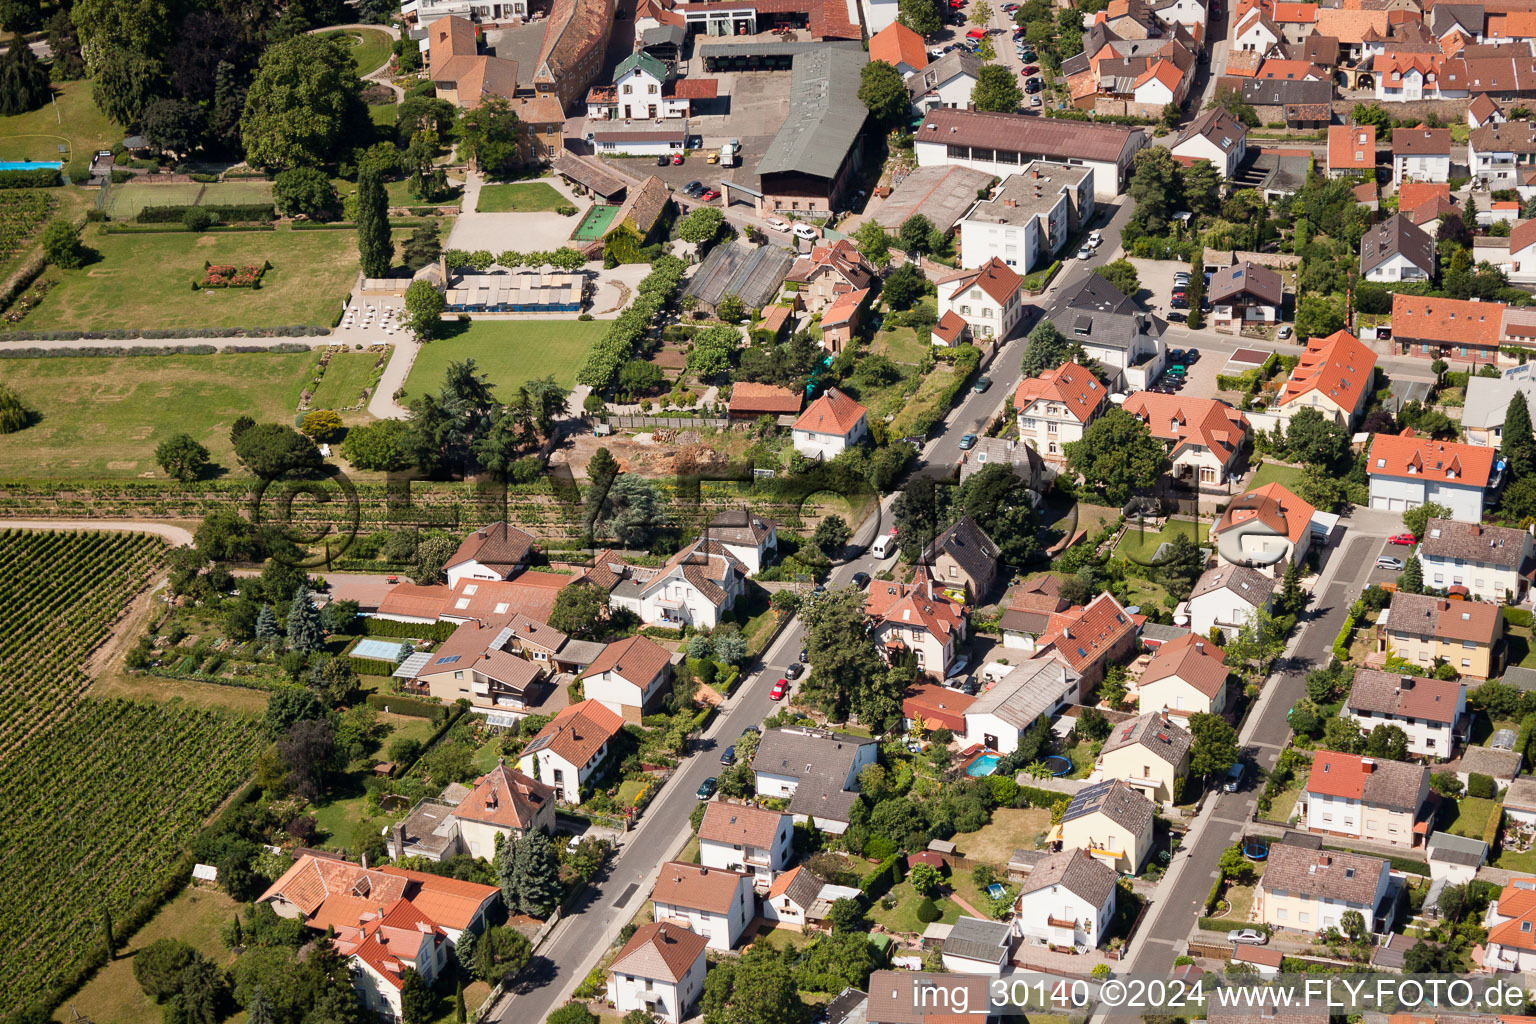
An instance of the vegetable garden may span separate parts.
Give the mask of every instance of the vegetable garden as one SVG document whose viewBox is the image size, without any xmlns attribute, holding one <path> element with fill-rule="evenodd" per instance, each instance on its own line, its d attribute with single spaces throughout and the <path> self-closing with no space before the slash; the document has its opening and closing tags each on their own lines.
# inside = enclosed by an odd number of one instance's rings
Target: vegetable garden
<svg viewBox="0 0 1536 1024">
<path fill-rule="evenodd" d="M 0 993 L 2 1016 L 78 976 L 103 950 L 102 913 L 107 911 L 121 930 L 139 918 L 168 875 L 185 870 L 181 852 L 209 815 L 250 772 L 259 741 L 259 720 L 171 704 L 88 698 L 84 693 L 91 681 L 79 667 L 131 595 L 147 581 L 164 547 L 158 538 L 124 533 L 0 531 L 0 722 L 0 862 L 8 896 L 0 904 L 0 942 L 8 951 L 10 970 Z"/>
<path fill-rule="evenodd" d="M 15 258 L 32 240 L 58 208 L 58 199 L 44 190 L 0 190 L 0 264 Z"/>
</svg>

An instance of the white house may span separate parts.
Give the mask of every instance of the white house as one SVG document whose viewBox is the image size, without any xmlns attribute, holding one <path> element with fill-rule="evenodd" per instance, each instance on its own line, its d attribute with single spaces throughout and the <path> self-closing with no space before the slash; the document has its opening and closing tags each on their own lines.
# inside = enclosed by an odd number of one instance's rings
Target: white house
<svg viewBox="0 0 1536 1024">
<path fill-rule="evenodd" d="M 876 34 L 895 22 L 898 14 L 898 3 L 894 0 L 859 0 L 860 6 L 863 12 L 865 24 L 870 35 Z"/>
<path fill-rule="evenodd" d="M 528 9 L 525 0 L 409 0 L 401 6 L 401 15 L 407 17 L 414 14 L 418 25 L 425 26 L 439 18 L 452 15 L 476 21 L 497 22 L 521 21 L 527 17 Z"/>
<path fill-rule="evenodd" d="M 1357 670 L 1342 715 L 1355 721 L 1363 731 L 1369 732 L 1379 725 L 1390 725 L 1400 728 L 1407 736 L 1409 754 L 1444 759 L 1451 757 L 1466 714 L 1466 686 L 1464 682 L 1406 676 L 1362 667 Z"/>
<path fill-rule="evenodd" d="M 1190 488 L 1224 492 L 1238 479 L 1242 456 L 1251 433 L 1251 427 L 1245 415 L 1221 401 L 1147 391 L 1130 393 L 1122 405 L 1125 411 L 1145 423 L 1152 435 L 1167 444 L 1171 463 L 1170 476 Z"/>
<path fill-rule="evenodd" d="M 1427 182 L 1448 182 L 1450 177 L 1452 141 L 1450 129 L 1408 128 L 1393 131 L 1393 184 L 1399 185 L 1406 181 Z"/>
<path fill-rule="evenodd" d="M 1495 603 L 1523 601 L 1527 590 L 1533 558 L 1533 540 L 1529 531 L 1436 518 L 1428 520 L 1417 553 L 1421 562 L 1425 587 L 1432 592 L 1462 586 L 1474 599 Z"/>
<path fill-rule="evenodd" d="M 1238 51 L 1251 51 L 1266 54 L 1285 39 L 1282 31 L 1260 5 L 1254 5 L 1239 15 L 1232 28 L 1232 49 Z"/>
<path fill-rule="evenodd" d="M 630 566 L 629 577 L 618 582 L 610 592 L 610 605 L 633 611 L 645 624 L 670 626 L 689 625 L 699 629 L 713 628 L 745 589 L 746 568 L 715 541 L 701 539 L 687 545 L 658 570 Z"/>
<path fill-rule="evenodd" d="M 706 937 L 709 949 L 728 950 L 735 946 L 744 930 L 756 914 L 756 898 L 752 874 L 673 861 L 663 864 L 651 895 L 654 920 L 678 924 Z"/>
<path fill-rule="evenodd" d="M 1112 391 L 1144 390 L 1153 386 L 1163 371 L 1167 349 L 1162 339 L 1167 323 L 1141 308 L 1133 298 L 1124 294 L 1106 278 L 1097 274 L 1086 274 L 1063 301 L 1053 303 L 1048 315 L 1064 337 L 1082 347 Z"/>
<path fill-rule="evenodd" d="M 985 199 L 980 200 L 959 222 L 961 259 L 964 267 L 979 268 L 995 259 L 1023 274 L 1055 257 L 1081 225 L 1091 220 L 1095 209 L 1092 168 L 1036 161 L 1021 173 L 1010 176 Z"/>
<path fill-rule="evenodd" d="M 1435 276 L 1438 264 L 1435 238 L 1417 226 L 1404 214 L 1398 213 L 1368 229 L 1362 237 L 1360 245 L 1360 272 L 1365 279 L 1378 282 L 1402 282 L 1429 281 Z"/>
<path fill-rule="evenodd" d="M 1464 99 L 1467 95 L 1464 77 L 1447 70 L 1447 60 L 1441 54 L 1395 53 L 1375 58 L 1373 63 L 1376 74 L 1376 100 L 1383 102 L 1411 102 L 1424 100 Z"/>
<path fill-rule="evenodd" d="M 670 652 L 646 636 L 636 636 L 606 645 L 602 652 L 588 667 L 582 679 L 583 695 L 626 719 L 638 722 L 643 715 L 654 708 L 670 676 Z"/>
<path fill-rule="evenodd" d="M 518 759 L 520 771 L 552 787 L 561 801 L 578 805 L 582 800 L 581 789 L 601 765 L 608 751 L 610 742 L 622 729 L 623 719 L 598 701 L 589 699 L 566 707 L 536 735 Z"/>
<path fill-rule="evenodd" d="M 363 912 L 357 926 L 338 931 L 335 945 L 338 952 L 346 957 L 354 989 L 365 1006 L 388 1019 L 400 1020 L 402 990 L 407 969 L 414 970 L 430 986 L 435 982 L 446 965 L 449 942 L 446 933 L 407 899 L 400 898 L 388 907 Z"/>
<path fill-rule="evenodd" d="M 1399 435 L 1373 434 L 1367 467 L 1371 508 L 1398 511 L 1415 508 L 1427 502 L 1435 502 L 1451 510 L 1452 518 L 1469 522 L 1479 522 L 1482 517 L 1487 491 L 1497 483 L 1494 466 L 1495 451 L 1487 447 L 1416 437 L 1410 429 Z"/>
<path fill-rule="evenodd" d="M 827 392 L 810 405 L 794 424 L 792 430 L 794 448 L 801 454 L 811 458 L 831 459 L 869 434 L 867 409 L 855 400 L 834 388 L 829 388 Z"/>
<path fill-rule="evenodd" d="M 1201 160 L 1208 160 L 1224 178 L 1232 178 L 1246 157 L 1246 126 L 1223 108 L 1212 107 L 1195 120 L 1180 136 L 1171 148 L 1172 155 L 1182 164 L 1192 164 Z"/>
<path fill-rule="evenodd" d="M 507 580 L 525 568 L 534 546 L 534 537 L 501 521 L 475 531 L 466 538 L 444 566 L 448 587 L 453 590 L 464 579 L 495 581 Z"/>
<path fill-rule="evenodd" d="M 928 59 L 923 38 L 920 34 L 902 24 L 894 23 L 878 30 L 871 29 L 872 34 L 868 42 L 869 60 L 881 61 L 894 67 L 904 78 L 927 67 Z"/>
<path fill-rule="evenodd" d="M 1536 121 L 1494 121 L 1473 129 L 1468 136 L 1468 164 L 1471 175 L 1495 189 L 1514 188 L 1524 183 L 1522 173 L 1536 163 Z"/>
<path fill-rule="evenodd" d="M 978 695 L 964 713 L 965 727 L 964 746 L 980 746 L 987 750 L 1006 755 L 1017 749 L 1019 740 L 1042 716 L 1053 717 L 1076 699 L 1079 682 L 1078 676 L 1055 658 L 1035 658 L 1024 661 L 988 689 Z"/>
<path fill-rule="evenodd" d="M 1315 752 L 1311 771 L 1297 807 L 1299 821 L 1307 831 L 1405 847 L 1418 846 L 1426 839 L 1434 823 L 1424 815 L 1429 791 L 1430 769 L 1420 765 L 1321 750 Z"/>
<path fill-rule="evenodd" d="M 790 930 L 801 931 L 810 923 L 810 913 L 827 884 L 825 880 L 813 873 L 808 867 L 801 865 L 779 875 L 773 883 L 763 903 L 762 910 L 764 918 Z"/>
<path fill-rule="evenodd" d="M 1191 633 L 1158 645 L 1137 684 L 1138 711 L 1143 715 L 1159 711 L 1186 726 L 1190 715 L 1197 713 L 1219 713 L 1224 710 L 1228 671 L 1221 648 L 1210 641 L 1207 633 Z"/>
<path fill-rule="evenodd" d="M 1287 565 L 1304 561 L 1316 533 L 1322 533 L 1326 520 L 1320 520 L 1318 529 L 1314 531 L 1314 520 L 1319 518 L 1316 509 L 1278 482 L 1264 485 L 1233 500 L 1210 530 L 1209 539 L 1216 548 L 1218 565 L 1246 566 L 1275 577 L 1282 575 Z"/>
<path fill-rule="evenodd" d="M 1433 882 L 1443 879 L 1448 884 L 1464 884 L 1473 880 L 1479 868 L 1486 862 L 1489 850 L 1487 844 L 1478 839 L 1468 838 L 1441 831 L 1430 837 L 1425 852 Z"/>
<path fill-rule="evenodd" d="M 802 726 L 766 730 L 752 761 L 757 796 L 790 799 L 787 809 L 797 823 L 810 823 L 824 832 L 842 834 L 850 823 L 852 806 L 858 799 L 858 772 L 876 760 L 878 748 L 873 740 Z"/>
<path fill-rule="evenodd" d="M 725 510 L 714 517 L 705 527 L 707 538 L 720 545 L 743 565 L 749 575 L 754 575 L 766 567 L 769 556 L 776 551 L 777 544 L 776 523 L 744 508 Z"/>
<path fill-rule="evenodd" d="M 758 885 L 766 889 L 788 865 L 792 855 L 792 820 L 789 814 L 754 806 L 717 800 L 708 803 L 698 830 L 700 861 L 704 866 L 724 868 L 752 873 Z"/>
<path fill-rule="evenodd" d="M 1050 855 L 1038 862 L 1023 882 L 1015 906 L 1014 924 L 1019 938 L 1029 944 L 1073 948 L 1083 953 L 1102 944 L 1115 911 L 1117 875 L 1114 869 L 1095 859 L 1082 849 L 1068 849 Z"/>
<path fill-rule="evenodd" d="M 918 567 L 911 584 L 871 579 L 866 591 L 865 613 L 873 624 L 870 636 L 880 651 L 911 652 L 919 672 L 944 679 L 966 636 L 966 621 L 963 603 L 951 599 L 936 586 L 926 568 Z M 957 579 L 953 585 L 963 590 L 966 585 Z"/>
<path fill-rule="evenodd" d="M 1330 927 L 1340 928 L 1343 915 L 1352 910 L 1361 913 L 1369 930 L 1380 933 L 1390 927 L 1392 914 L 1390 864 L 1383 859 L 1347 852 L 1314 850 L 1282 843 L 1271 844 L 1265 871 L 1255 888 L 1253 914 L 1258 923 L 1308 932 Z"/>
<path fill-rule="evenodd" d="M 1109 407 L 1108 390 L 1084 367 L 1074 362 L 1067 362 L 1036 377 L 1022 379 L 1016 391 L 1015 404 L 1020 438 L 1048 462 L 1059 466 L 1065 463 L 1064 445 L 1081 439 L 1088 426 Z"/>
<path fill-rule="evenodd" d="M 1508 120 L 1503 111 L 1486 93 L 1480 93 L 1473 97 L 1467 108 L 1466 117 L 1469 128 L 1474 129 L 1490 123 L 1501 123 Z"/>
<path fill-rule="evenodd" d="M 1112 200 L 1128 183 L 1136 153 L 1151 142 L 1145 129 L 1081 121 L 1061 121 L 1023 114 L 1001 113 L 935 107 L 929 110 L 914 139 L 918 166 L 960 165 L 1002 176 L 1012 174 L 1032 160 L 1041 159 L 1078 164 L 1093 168 L 1096 199 Z"/>
<path fill-rule="evenodd" d="M 1198 580 L 1187 603 L 1191 631 L 1196 635 L 1209 636 L 1212 628 L 1218 628 L 1230 638 L 1234 636 L 1253 618 L 1256 609 L 1270 610 L 1276 580 L 1251 567 L 1227 564 L 1207 571 Z"/>
<path fill-rule="evenodd" d="M 941 277 L 936 283 L 938 295 L 938 314 L 941 319 L 951 311 L 966 322 L 965 339 L 975 341 L 983 339 L 1005 340 L 1023 315 L 1021 293 L 1022 277 L 999 258 L 993 257 L 980 266 Z"/>
<path fill-rule="evenodd" d="M 687 100 L 667 102 L 663 97 L 663 88 L 668 79 L 666 67 L 661 61 L 642 50 L 637 50 L 619 64 L 614 71 L 618 117 L 627 120 L 653 120 L 658 117 L 685 117 L 689 109 Z"/>
<path fill-rule="evenodd" d="M 1488 908 L 1483 924 L 1488 931 L 1483 966 L 1495 971 L 1528 972 L 1536 969 L 1536 878 L 1520 877 L 1511 879 Z"/>
<path fill-rule="evenodd" d="M 979 57 L 960 47 L 949 52 L 906 79 L 907 89 L 913 105 L 921 114 L 935 108 L 969 108 L 973 91 L 983 62 Z"/>
<path fill-rule="evenodd" d="M 620 1014 L 640 1010 L 674 1024 L 679 1024 L 689 1016 L 688 1011 L 702 992 L 706 968 L 707 939 L 691 930 L 674 924 L 652 922 L 638 928 L 610 966 L 607 988 L 608 999 Z"/>
</svg>

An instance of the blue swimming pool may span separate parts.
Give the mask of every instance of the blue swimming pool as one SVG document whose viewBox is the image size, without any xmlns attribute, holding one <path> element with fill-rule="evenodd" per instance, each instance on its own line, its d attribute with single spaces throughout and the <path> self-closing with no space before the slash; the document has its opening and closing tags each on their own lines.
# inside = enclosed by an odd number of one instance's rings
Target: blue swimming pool
<svg viewBox="0 0 1536 1024">
<path fill-rule="evenodd" d="M 0 170 L 24 170 L 57 169 L 61 167 L 60 163 L 54 162 L 10 161 L 0 161 Z"/>
<path fill-rule="evenodd" d="M 973 777 L 981 777 L 988 776 L 994 773 L 1001 759 L 1000 754 L 986 753 L 972 761 L 966 768 L 966 775 Z"/>
<path fill-rule="evenodd" d="M 987 889 L 988 896 L 994 899 L 999 899 L 1007 894 L 1007 890 L 1005 886 L 995 882 L 990 884 Z"/>
<path fill-rule="evenodd" d="M 365 638 L 358 641 L 351 653 L 351 657 L 397 662 L 403 660 L 408 646 L 403 640 L 388 640 L 373 638 Z"/>
</svg>

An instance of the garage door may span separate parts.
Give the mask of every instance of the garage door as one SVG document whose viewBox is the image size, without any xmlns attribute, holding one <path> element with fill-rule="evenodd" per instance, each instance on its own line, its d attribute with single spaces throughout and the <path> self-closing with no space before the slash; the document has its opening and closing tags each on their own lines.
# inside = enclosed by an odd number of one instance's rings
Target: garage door
<svg viewBox="0 0 1536 1024">
<path fill-rule="evenodd" d="M 1388 510 L 1391 506 L 1389 499 L 1383 496 L 1376 496 L 1372 498 L 1371 507 L 1375 509 Z"/>
</svg>

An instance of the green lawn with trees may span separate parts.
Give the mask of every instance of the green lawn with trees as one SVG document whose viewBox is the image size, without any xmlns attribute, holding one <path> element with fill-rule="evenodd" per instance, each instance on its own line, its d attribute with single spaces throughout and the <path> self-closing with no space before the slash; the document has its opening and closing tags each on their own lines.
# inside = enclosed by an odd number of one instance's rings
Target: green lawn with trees
<svg viewBox="0 0 1536 1024">
<path fill-rule="evenodd" d="M 124 136 L 97 108 L 92 100 L 91 83 L 83 80 L 56 84 L 54 102 L 25 113 L 0 118 L 0 161 L 65 161 L 75 158 L 88 159 L 97 149 L 110 148 Z M 69 147 L 69 154 L 60 154 L 58 147 L 61 142 Z"/>
<path fill-rule="evenodd" d="M 278 231 L 191 234 L 186 232 L 109 234 L 85 232 L 84 243 L 95 255 L 84 267 L 72 270 L 48 269 L 44 278 L 54 282 L 43 301 L 16 326 L 28 331 L 146 328 L 262 327 L 305 324 L 329 327 L 354 281 L 358 265 L 355 235 L 352 231 Z M 204 276 L 206 263 L 240 265 L 271 263 L 258 288 L 191 289 L 191 284 Z"/>
<path fill-rule="evenodd" d="M 229 437 L 229 424 L 240 413 L 289 423 L 316 356 L 311 352 L 292 353 L 224 353 L 212 355 L 14 359 L 5 363 L 6 381 L 41 418 L 24 432 L 26 443 L 0 446 L 0 476 L 7 478 L 123 478 L 164 476 L 153 458 L 156 446 L 179 433 L 187 433 L 210 450 L 213 462 L 229 471 L 239 472 Z"/>
<path fill-rule="evenodd" d="M 570 388 L 592 344 L 605 333 L 612 322 L 597 320 L 479 321 L 453 336 L 438 339 L 420 350 L 405 384 L 406 396 L 412 397 L 437 389 L 449 364 L 473 357 L 480 371 L 488 376 L 503 398 L 507 389 L 515 389 L 529 379 L 553 374 L 558 384 Z"/>
</svg>

